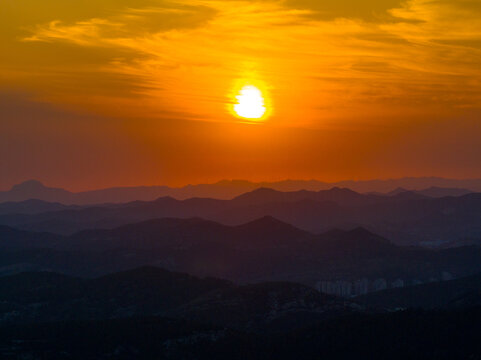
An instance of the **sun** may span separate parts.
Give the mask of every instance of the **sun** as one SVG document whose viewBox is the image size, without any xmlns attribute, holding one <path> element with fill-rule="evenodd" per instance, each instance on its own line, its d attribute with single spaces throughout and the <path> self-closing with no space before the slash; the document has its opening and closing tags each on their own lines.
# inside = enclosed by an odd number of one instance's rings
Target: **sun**
<svg viewBox="0 0 481 360">
<path fill-rule="evenodd" d="M 239 94 L 234 97 L 238 100 L 233 107 L 233 109 L 236 115 L 242 118 L 254 120 L 257 119 L 262 119 L 265 115 L 267 111 L 264 98 L 261 91 L 256 87 L 252 85 L 247 85 L 240 89 Z"/>
</svg>

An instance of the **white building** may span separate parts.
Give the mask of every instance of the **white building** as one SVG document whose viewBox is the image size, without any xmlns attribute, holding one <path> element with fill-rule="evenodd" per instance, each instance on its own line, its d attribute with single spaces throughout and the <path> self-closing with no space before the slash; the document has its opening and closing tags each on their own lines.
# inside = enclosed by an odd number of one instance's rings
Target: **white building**
<svg viewBox="0 0 481 360">
<path fill-rule="evenodd" d="M 373 291 L 380 291 L 386 289 L 387 289 L 387 283 L 385 279 L 383 278 L 378 278 L 380 279 L 376 279 L 373 283 Z"/>
</svg>

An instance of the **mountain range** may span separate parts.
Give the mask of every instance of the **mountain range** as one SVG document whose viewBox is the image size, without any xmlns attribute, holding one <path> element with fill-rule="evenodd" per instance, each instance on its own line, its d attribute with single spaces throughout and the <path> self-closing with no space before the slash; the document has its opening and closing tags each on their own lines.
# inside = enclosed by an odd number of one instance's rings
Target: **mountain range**
<svg viewBox="0 0 481 360">
<path fill-rule="evenodd" d="M 271 217 L 264 217 L 242 225 L 230 226 L 198 218 L 184 219 L 167 218 L 150 220 L 107 230 L 96 229 L 82 231 L 69 236 L 47 233 L 34 233 L 0 226 L 0 274 L 4 275 L 27 271 L 51 271 L 82 277 L 96 276 L 146 265 L 160 266 L 169 270 L 183 272 L 203 277 L 218 277 L 241 283 L 252 283 L 266 281 L 290 281 L 320 287 L 322 282 L 332 283 L 334 287 L 347 281 L 351 284 L 367 282 L 363 291 L 370 291 L 384 287 L 391 287 L 400 282 L 406 286 L 419 282 L 435 281 L 445 278 L 459 278 L 481 272 L 481 247 L 463 247 L 441 250 L 397 246 L 386 239 L 362 228 L 350 230 L 333 230 L 320 234 L 310 233 Z"/>
<path fill-rule="evenodd" d="M 21 358 L 72 359 L 209 359 L 213 358 L 248 359 L 350 359 L 354 358 L 393 359 L 475 359 L 481 352 L 479 341 L 481 318 L 481 246 L 458 246 L 471 243 L 465 238 L 456 242 L 464 234 L 479 235 L 481 194 L 445 189 L 452 195 L 437 197 L 421 192 L 398 189 L 388 194 L 363 194 L 344 188 L 315 191 L 282 191 L 260 188 L 229 200 L 202 198 L 179 200 L 170 197 L 126 203 L 106 203 L 93 206 L 64 204 L 33 200 L 0 204 L 0 224 L 0 358 L 8 360 Z M 404 245 L 420 244 L 421 239 L 451 239 L 438 249 Z M 373 228 L 397 235 L 395 243 L 373 232 Z"/>
<path fill-rule="evenodd" d="M 328 190 L 283 192 L 266 188 L 260 188 L 229 200 L 198 198 L 179 200 L 169 197 L 164 197 L 151 201 L 136 201 L 123 204 L 107 204 L 83 207 L 34 202 L 4 204 L 0 208 L 0 224 L 30 231 L 43 232 L 50 232 L 69 235 L 82 230 L 100 228 L 106 229 L 151 219 L 168 217 L 173 218 L 184 218 L 199 217 L 229 225 L 238 225 L 266 216 L 271 216 L 309 232 L 317 233 L 327 231 L 334 228 L 349 229 L 361 226 L 390 239 L 399 245 L 410 245 L 441 246 L 448 243 L 477 243 L 481 236 L 481 193 L 470 193 L 465 195 L 434 198 L 415 192 L 400 192 L 389 195 L 361 194 L 346 188 L 333 188 Z M 48 209 L 57 207 L 57 210 L 35 213 L 36 209 Z M 18 209 L 24 209 L 23 213 L 18 213 Z"/>
<path fill-rule="evenodd" d="M 0 191 L 0 202 L 16 202 L 34 199 L 61 203 L 67 205 L 86 205 L 106 203 L 123 203 L 137 200 L 150 201 L 162 197 L 169 196 L 181 200 L 195 197 L 223 199 L 231 199 L 244 193 L 263 187 L 285 192 L 304 190 L 314 191 L 325 190 L 335 187 L 348 188 L 361 193 L 374 192 L 387 193 L 399 188 L 403 188 L 415 191 L 420 191 L 424 195 L 436 197 L 455 195 L 462 195 L 468 192 L 481 192 L 481 179 L 465 180 L 459 180 L 430 177 L 428 178 L 406 178 L 386 180 L 344 181 L 331 183 L 314 180 L 288 180 L 276 182 L 253 182 L 242 180 L 225 180 L 212 184 L 189 185 L 177 188 L 162 186 L 119 187 L 79 192 L 72 192 L 64 189 L 48 187 L 37 180 L 29 180 L 13 186 L 10 190 Z"/>
</svg>

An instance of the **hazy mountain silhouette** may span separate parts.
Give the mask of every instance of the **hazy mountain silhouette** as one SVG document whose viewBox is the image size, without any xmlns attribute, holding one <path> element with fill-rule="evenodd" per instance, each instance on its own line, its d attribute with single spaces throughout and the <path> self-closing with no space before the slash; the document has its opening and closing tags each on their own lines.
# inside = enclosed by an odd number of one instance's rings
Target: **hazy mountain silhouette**
<svg viewBox="0 0 481 360">
<path fill-rule="evenodd" d="M 399 187 L 387 193 L 386 194 L 386 195 L 391 196 L 397 195 L 401 193 L 403 193 L 408 191 L 410 191 L 402 187 Z"/>
<path fill-rule="evenodd" d="M 404 194 L 411 194 L 411 196 L 417 195 L 430 197 L 437 198 L 452 196 L 457 197 L 465 195 L 474 192 L 468 189 L 458 188 L 446 188 L 434 186 L 425 189 L 417 190 L 408 190 L 404 188 L 400 187 L 384 194 L 385 193 L 374 192 L 368 194 L 381 196 L 385 195 L 390 196 L 398 196 Z"/>
<path fill-rule="evenodd" d="M 445 188 L 432 186 L 432 187 L 422 190 L 415 191 L 417 192 L 417 193 L 428 196 L 433 197 L 439 197 L 454 196 L 452 197 L 462 196 L 470 193 L 474 191 L 472 191 L 467 189 L 459 188 Z"/>
<path fill-rule="evenodd" d="M 0 197 L 1 201 L 13 201 L 35 199 L 45 200 L 53 202 L 64 202 L 62 201 L 72 194 L 64 189 L 56 188 L 52 188 L 44 186 L 40 181 L 34 180 L 29 180 L 22 183 L 13 186 L 10 191 L 0 193 Z"/>
<path fill-rule="evenodd" d="M 65 205 L 60 203 L 43 201 L 44 200 L 31 199 L 27 200 L 18 202 L 8 202 L 0 203 L 0 214 L 35 214 L 44 212 L 65 210 L 66 209 L 77 209 L 81 207 L 74 205 Z"/>
<path fill-rule="evenodd" d="M 423 244 L 431 246 L 438 246 L 467 238 L 481 238 L 481 225 L 478 214 L 481 210 L 481 193 L 472 193 L 457 197 L 433 198 L 412 192 L 401 192 L 392 196 L 383 196 L 368 194 L 360 194 L 348 189 L 335 188 L 316 192 L 312 191 L 284 192 L 262 188 L 241 195 L 231 200 L 196 198 L 184 200 L 177 200 L 171 197 L 163 197 L 153 201 L 136 201 L 124 204 L 110 204 L 34 214 L 0 214 L 0 224 L 11 226 L 26 230 L 53 232 L 63 234 L 70 234 L 84 229 L 95 228 L 112 228 L 127 224 L 150 219 L 168 217 L 183 218 L 200 217 L 230 225 L 237 225 L 266 216 L 271 216 L 309 232 L 320 232 L 335 228 L 349 229 L 358 226 L 363 226 L 390 239 L 399 244 Z"/>
<path fill-rule="evenodd" d="M 401 191 L 403 192 L 399 192 L 393 195 L 390 196 L 393 198 L 403 200 L 414 200 L 423 199 L 427 197 L 427 196 L 415 191 Z"/>
<path fill-rule="evenodd" d="M 9 191 L 0 191 L 0 202 L 21 201 L 35 199 L 66 204 L 75 204 L 79 205 L 109 203 L 123 203 L 137 200 L 150 201 L 160 197 L 170 196 L 181 200 L 196 197 L 204 197 L 222 199 L 231 199 L 244 193 L 260 188 L 270 188 L 280 191 L 288 192 L 304 190 L 315 191 L 326 190 L 335 187 L 348 188 L 361 193 L 374 192 L 386 193 L 400 187 L 412 190 L 422 190 L 430 187 L 471 189 L 471 191 L 481 191 L 481 180 L 477 179 L 469 180 L 460 180 L 437 178 L 400 178 L 402 179 L 358 181 L 345 181 L 334 183 L 329 183 L 313 180 L 306 181 L 302 180 L 288 180 L 276 182 L 261 182 L 257 183 L 241 180 L 225 180 L 212 184 L 189 185 L 178 188 L 163 186 L 118 187 L 80 192 L 72 192 L 62 189 L 48 187 L 36 180 L 30 180 L 14 186 Z M 446 196 L 443 192 L 431 190 L 429 196 Z M 460 192 L 452 193 L 448 195 L 460 195 Z"/>
<path fill-rule="evenodd" d="M 213 276 L 243 283 L 261 281 L 292 281 L 314 286 L 320 281 L 332 281 L 345 280 L 354 282 L 365 278 L 371 281 L 381 278 L 390 283 L 400 279 L 407 284 L 417 281 L 433 281 L 430 279 L 441 279 L 444 273 L 449 273 L 451 277 L 467 276 L 481 271 L 481 247 L 463 247 L 439 251 L 420 248 L 399 247 L 361 227 L 350 231 L 334 230 L 318 235 L 304 231 L 270 217 L 265 217 L 249 223 L 236 226 L 229 226 L 196 218 L 188 219 L 156 219 L 108 230 L 86 230 L 68 237 L 43 233 L 39 234 L 10 229 L 4 231 L 9 235 L 0 255 L 0 274 L 9 274 L 21 271 L 40 271 L 45 270 L 80 276 L 96 276 L 107 273 L 125 270 L 145 265 L 158 265 L 173 271 L 185 272 L 199 276 Z"/>
<path fill-rule="evenodd" d="M 373 348 L 378 359 L 471 359 L 480 354 L 479 335 L 481 328 L 481 275 L 481 262 L 481 247 L 466 247 L 438 250 L 398 246 L 362 227 L 345 230 L 335 229 L 319 234 L 310 233 L 270 216 L 263 216 L 247 223 L 231 226 L 199 218 L 171 218 L 153 219 L 112 229 L 90 229 L 68 236 L 31 232 L 0 226 L 0 274 L 13 273 L 23 269 L 56 271 L 64 273 L 30 272 L 0 277 L 0 358 L 14 358 L 150 359 L 154 358 L 315 359 L 320 356 L 330 359 L 372 358 Z M 366 196 L 338 189 L 328 192 L 277 193 L 263 189 L 230 201 L 207 199 L 177 200 L 165 197 L 156 201 L 57 211 L 52 213 L 87 222 L 107 214 L 126 219 L 136 212 L 140 217 L 163 211 L 196 212 L 211 209 L 248 212 L 268 206 L 283 210 L 345 209 L 350 202 L 359 216 L 386 213 L 405 219 L 418 219 L 418 213 L 429 213 L 422 223 L 435 225 L 446 216 L 464 223 L 467 213 L 474 224 L 478 216 L 479 194 L 433 199 L 424 196 L 413 198 L 404 191 L 380 201 L 377 196 Z M 369 281 L 377 283 L 406 282 L 406 287 L 381 291 L 349 300 L 317 292 L 312 286 L 327 282 L 340 286 Z M 453 281 L 433 282 L 437 277 L 460 277 Z M 411 307 L 437 310 L 433 311 L 398 311 Z M 408 287 L 410 280 L 432 283 Z M 230 281 L 255 282 L 238 286 Z M 44 213 L 23 217 L 41 219 Z M 160 265 L 176 272 L 146 265 Z M 75 274 L 83 278 L 64 275 Z"/>
<path fill-rule="evenodd" d="M 341 205 L 354 205 L 372 203 L 385 200 L 381 197 L 370 195 L 363 195 L 346 188 L 333 187 L 332 189 L 326 190 L 321 190 L 317 192 L 304 190 L 291 192 L 282 192 L 272 189 L 262 188 L 240 195 L 232 200 L 236 206 L 248 206 L 259 205 L 269 203 L 276 203 L 297 202 L 305 200 L 308 200 L 320 202 L 334 202 Z"/>
<path fill-rule="evenodd" d="M 33 248 L 43 248 L 41 247 L 54 248 L 62 245 L 63 236 L 61 236 L 49 233 L 35 233 L 16 229 L 6 226 L 0 226 L 0 249 L 3 250 L 28 249 Z"/>
</svg>

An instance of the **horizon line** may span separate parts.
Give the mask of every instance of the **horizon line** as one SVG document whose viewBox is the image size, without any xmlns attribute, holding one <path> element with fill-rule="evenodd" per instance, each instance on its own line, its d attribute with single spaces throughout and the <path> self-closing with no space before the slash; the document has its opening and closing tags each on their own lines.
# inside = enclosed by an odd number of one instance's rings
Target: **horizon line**
<svg viewBox="0 0 481 360">
<path fill-rule="evenodd" d="M 336 181 L 326 181 L 313 178 L 309 179 L 296 179 L 286 178 L 281 180 L 277 180 L 267 181 L 269 180 L 256 181 L 244 179 L 224 178 L 214 182 L 210 182 L 188 183 L 184 185 L 176 186 L 161 184 L 152 184 L 148 185 L 144 184 L 134 185 L 116 185 L 104 187 L 81 189 L 83 190 L 69 190 L 68 187 L 53 185 L 48 185 L 42 180 L 34 179 L 34 178 L 23 180 L 12 185 L 7 189 L 0 189 L 0 192 L 6 192 L 10 191 L 16 186 L 30 182 L 36 182 L 47 188 L 60 189 L 68 191 L 72 193 L 79 193 L 112 189 L 141 188 L 146 188 L 163 187 L 173 189 L 182 189 L 190 186 L 217 185 L 224 182 L 233 183 L 237 182 L 255 185 L 272 184 L 276 184 L 290 182 L 315 182 L 327 185 L 334 185 L 342 183 L 352 183 L 375 182 L 373 181 L 383 182 L 405 180 L 416 180 L 425 179 L 455 181 L 481 181 L 481 178 L 451 178 L 439 176 L 407 176 L 403 177 L 377 178 L 362 179 L 356 180 L 352 179 L 348 179 Z"/>
</svg>

